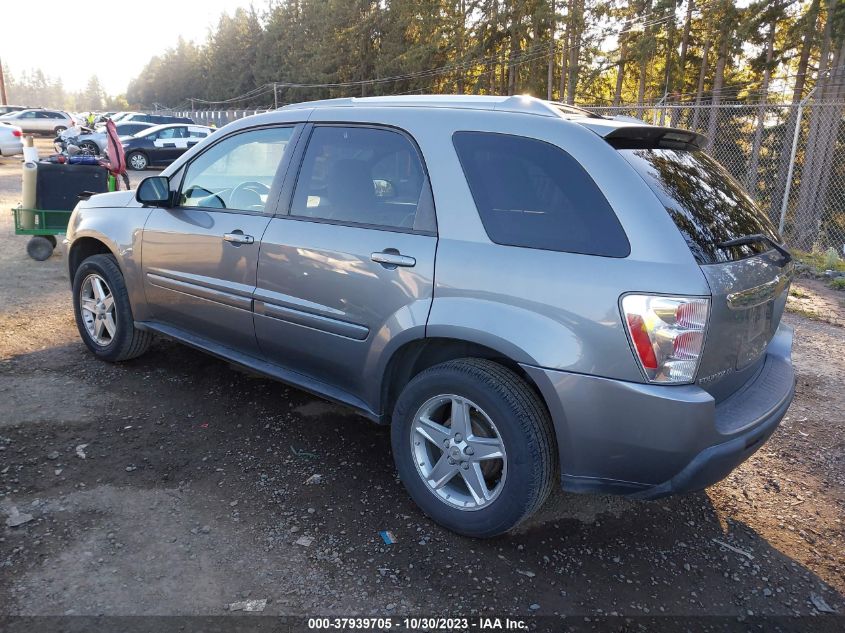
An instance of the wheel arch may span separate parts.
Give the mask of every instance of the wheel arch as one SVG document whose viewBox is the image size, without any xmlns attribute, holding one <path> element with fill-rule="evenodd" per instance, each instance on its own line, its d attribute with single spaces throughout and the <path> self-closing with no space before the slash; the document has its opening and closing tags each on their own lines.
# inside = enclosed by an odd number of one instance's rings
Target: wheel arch
<svg viewBox="0 0 845 633">
<path fill-rule="evenodd" d="M 68 254 L 68 268 L 71 285 L 79 267 L 84 260 L 94 255 L 101 254 L 109 254 L 115 256 L 119 265 L 119 260 L 114 252 L 103 240 L 90 236 L 83 236 L 74 240 L 70 247 Z"/>
<path fill-rule="evenodd" d="M 471 340 L 445 337 L 427 337 L 412 340 L 402 345 L 393 352 L 386 363 L 382 376 L 379 404 L 380 417 L 386 424 L 390 424 L 394 406 L 403 387 L 419 373 L 431 367 L 441 363 L 462 358 L 481 358 L 493 361 L 511 370 L 524 380 L 538 396 L 548 411 L 548 404 L 535 381 L 511 355 L 503 351 Z"/>
</svg>

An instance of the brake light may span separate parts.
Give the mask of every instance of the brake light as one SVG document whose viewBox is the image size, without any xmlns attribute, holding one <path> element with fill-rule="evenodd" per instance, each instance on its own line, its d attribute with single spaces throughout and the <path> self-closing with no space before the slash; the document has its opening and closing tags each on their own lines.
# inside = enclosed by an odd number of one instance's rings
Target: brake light
<svg viewBox="0 0 845 633">
<path fill-rule="evenodd" d="M 695 377 L 704 343 L 704 335 L 709 314 L 709 299 L 703 298 L 669 297 L 652 295 L 630 294 L 622 298 L 622 311 L 635 354 L 649 382 L 674 384 L 691 382 Z"/>
<path fill-rule="evenodd" d="M 16 130 L 12 130 L 12 135 L 15 137 L 20 137 L 22 136 L 22 132 L 20 130 L 14 129 Z"/>
<path fill-rule="evenodd" d="M 633 342 L 638 355 L 643 366 L 647 369 L 657 369 L 658 366 L 655 354 L 645 325 L 641 316 L 627 314 L 626 317 Z"/>
</svg>

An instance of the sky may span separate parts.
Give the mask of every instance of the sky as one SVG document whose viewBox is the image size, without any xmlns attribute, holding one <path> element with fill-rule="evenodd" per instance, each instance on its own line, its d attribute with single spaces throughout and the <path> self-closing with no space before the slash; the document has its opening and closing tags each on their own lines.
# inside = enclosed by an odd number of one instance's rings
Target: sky
<svg viewBox="0 0 845 633">
<path fill-rule="evenodd" d="M 96 74 L 107 93 L 113 95 L 125 93 L 129 81 L 139 74 L 151 57 L 174 45 L 180 35 L 187 40 L 204 41 L 210 28 L 215 25 L 223 12 L 233 13 L 237 8 L 253 5 L 260 10 L 266 6 L 265 0 L 110 0 L 104 3 L 81 3 L 65 0 L 0 0 L 0 59 L 13 76 L 39 68 L 48 76 L 62 79 L 66 90 L 74 91 L 83 89 L 92 74 Z M 82 17 L 89 12 L 93 12 L 93 18 Z M 80 17 L 68 17 L 75 11 Z"/>
</svg>

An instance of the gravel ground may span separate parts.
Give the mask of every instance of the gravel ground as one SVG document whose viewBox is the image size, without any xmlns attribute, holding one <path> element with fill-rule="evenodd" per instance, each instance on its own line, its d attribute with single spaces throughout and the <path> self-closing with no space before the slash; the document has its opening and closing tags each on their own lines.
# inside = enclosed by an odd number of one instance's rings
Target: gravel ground
<svg viewBox="0 0 845 633">
<path fill-rule="evenodd" d="M 0 403 L 0 521 L 0 593 L 0 614 L 224 614 L 227 604 L 246 599 L 269 599 L 264 614 L 449 614 L 715 615 L 845 613 L 845 414 L 845 328 L 790 314 L 786 320 L 796 327 L 797 396 L 784 423 L 768 443 L 728 479 L 704 492 L 651 502 L 556 494 L 538 516 L 514 534 L 484 542 L 454 536 L 427 520 L 408 499 L 394 473 L 388 431 L 298 390 L 241 372 L 223 362 L 171 342 L 157 341 L 145 357 L 111 366 L 94 360 L 77 337 L 60 255 L 40 264 L 26 258 L 24 237 L 15 236 L 7 209 L 18 202 L 20 162 L 0 158 Z M 386 546 L 378 532 L 390 529 L 397 542 Z"/>
</svg>

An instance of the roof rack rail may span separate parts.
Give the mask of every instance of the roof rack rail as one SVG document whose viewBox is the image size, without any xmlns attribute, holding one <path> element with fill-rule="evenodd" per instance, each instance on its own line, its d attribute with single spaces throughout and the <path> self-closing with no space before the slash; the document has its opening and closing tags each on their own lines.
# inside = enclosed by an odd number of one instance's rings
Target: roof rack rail
<svg viewBox="0 0 845 633">
<path fill-rule="evenodd" d="M 412 107 L 437 107 L 502 111 L 558 117 L 562 115 L 581 116 L 593 118 L 605 118 L 587 110 L 566 104 L 540 99 L 526 95 L 499 96 L 491 95 L 399 95 L 397 96 L 351 97 L 321 100 L 285 105 L 283 109 L 317 108 L 324 107 L 395 107 L 399 106 Z"/>
</svg>

